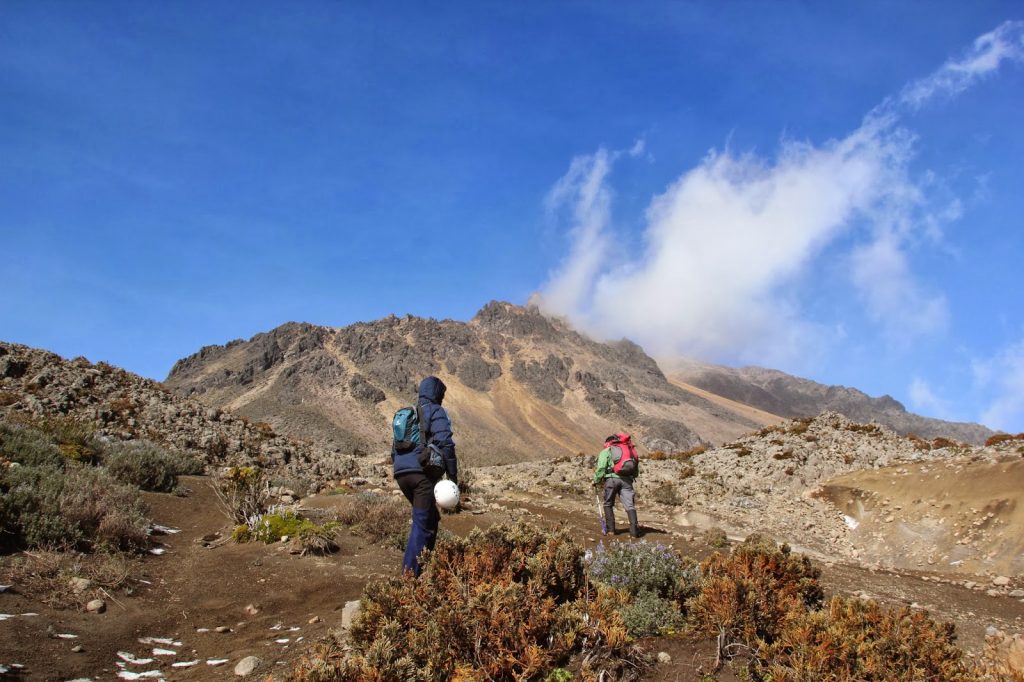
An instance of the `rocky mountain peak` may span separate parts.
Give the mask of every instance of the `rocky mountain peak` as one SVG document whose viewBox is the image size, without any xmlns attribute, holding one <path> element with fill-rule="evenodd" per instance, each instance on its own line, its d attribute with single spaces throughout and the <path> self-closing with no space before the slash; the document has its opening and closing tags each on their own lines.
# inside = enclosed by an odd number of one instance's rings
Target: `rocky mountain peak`
<svg viewBox="0 0 1024 682">
<path fill-rule="evenodd" d="M 492 331 L 514 337 L 530 337 L 551 340 L 567 330 L 558 328 L 552 319 L 544 315 L 536 305 L 520 306 L 502 301 L 491 301 L 478 311 L 470 323 Z"/>
</svg>

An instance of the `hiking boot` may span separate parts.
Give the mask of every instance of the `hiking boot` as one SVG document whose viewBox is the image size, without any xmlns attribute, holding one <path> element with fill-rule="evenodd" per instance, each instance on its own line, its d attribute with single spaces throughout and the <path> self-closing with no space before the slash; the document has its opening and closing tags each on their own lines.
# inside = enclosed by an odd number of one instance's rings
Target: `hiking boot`
<svg viewBox="0 0 1024 682">
<path fill-rule="evenodd" d="M 638 522 L 637 517 L 637 512 L 634 510 L 628 510 L 627 515 L 629 519 L 629 523 L 630 527 L 629 532 L 631 537 L 636 538 L 640 537 Z"/>
<path fill-rule="evenodd" d="M 604 507 L 604 513 L 607 532 L 608 535 L 615 535 L 616 532 L 614 510 L 610 507 Z"/>
</svg>

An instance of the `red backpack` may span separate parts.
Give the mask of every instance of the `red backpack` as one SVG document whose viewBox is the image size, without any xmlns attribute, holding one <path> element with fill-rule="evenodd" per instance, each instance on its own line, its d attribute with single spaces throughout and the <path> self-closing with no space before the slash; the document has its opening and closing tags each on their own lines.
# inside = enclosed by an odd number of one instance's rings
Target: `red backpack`
<svg viewBox="0 0 1024 682">
<path fill-rule="evenodd" d="M 632 476 L 636 474 L 638 467 L 638 457 L 636 447 L 632 444 L 630 435 L 625 433 L 618 433 L 606 441 L 606 445 L 618 447 L 620 454 L 619 459 L 613 464 L 613 472 L 620 475 L 628 476 Z"/>
</svg>

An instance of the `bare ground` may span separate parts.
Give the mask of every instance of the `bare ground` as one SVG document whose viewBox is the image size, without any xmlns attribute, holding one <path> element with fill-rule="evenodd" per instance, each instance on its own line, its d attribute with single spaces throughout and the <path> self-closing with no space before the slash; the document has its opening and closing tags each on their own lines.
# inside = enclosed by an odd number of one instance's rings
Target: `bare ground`
<svg viewBox="0 0 1024 682">
<path fill-rule="evenodd" d="M 0 664 L 22 664 L 22 678 L 44 680 L 115 679 L 119 651 L 157 660 L 150 665 L 126 665 L 135 672 L 159 668 L 171 680 L 236 679 L 232 669 L 241 658 L 254 654 L 264 660 L 261 674 L 284 669 L 313 641 L 339 625 L 345 602 L 358 599 L 365 584 L 372 576 L 397 573 L 401 558 L 399 550 L 375 545 L 349 533 L 342 535 L 340 552 L 326 557 L 297 556 L 282 543 L 271 545 L 202 541 L 214 533 L 225 535 L 230 530 L 205 477 L 188 478 L 193 494 L 187 498 L 147 493 L 153 521 L 181 531 L 158 538 L 168 550 L 161 556 L 146 556 L 132 577 L 130 596 L 121 591 L 88 595 L 105 597 L 108 611 L 99 615 L 84 612 L 85 595 L 76 609 L 50 606 L 19 583 L 0 595 L 0 613 L 13 616 L 0 622 Z M 839 563 L 823 566 L 823 581 L 829 593 L 849 595 L 862 591 L 884 603 L 895 606 L 915 604 L 956 625 L 967 650 L 979 650 L 988 624 L 1010 631 L 1024 630 L 1024 604 L 1009 597 L 993 597 L 953 584 L 922 579 L 929 575 L 918 572 L 883 572 Z M 539 504 L 525 494 L 510 494 L 480 507 L 483 512 L 444 516 L 442 527 L 459 535 L 501 521 L 525 519 L 549 526 L 568 525 L 588 546 L 600 541 L 629 541 L 626 535 L 601 539 L 593 507 L 576 498 L 552 499 Z M 664 650 L 673 662 L 651 668 L 646 680 L 700 680 L 715 659 L 713 642 L 661 638 L 644 641 L 653 654 Z M 670 544 L 689 556 L 703 556 L 712 551 L 693 530 L 675 526 L 668 515 L 645 514 L 641 507 L 641 521 L 647 540 Z M 0 562 L 0 583 L 9 584 L 11 556 Z M 336 502 L 329 495 L 305 499 L 310 506 L 330 506 Z M 142 644 L 140 637 L 170 638 L 172 644 Z M 200 661 L 191 668 L 172 669 L 171 662 Z M 172 650 L 175 655 L 153 656 L 154 648 Z M 57 633 L 78 635 L 75 639 L 56 638 Z M 729 673 L 719 673 L 718 680 L 736 679 Z M 217 667 L 207 661 L 228 659 Z"/>
</svg>

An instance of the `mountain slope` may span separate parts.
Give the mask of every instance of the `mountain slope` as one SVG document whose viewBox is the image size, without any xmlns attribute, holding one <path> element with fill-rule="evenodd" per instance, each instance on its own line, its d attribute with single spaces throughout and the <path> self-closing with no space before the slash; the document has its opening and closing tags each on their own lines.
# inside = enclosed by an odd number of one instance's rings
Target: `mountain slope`
<svg viewBox="0 0 1024 682">
<path fill-rule="evenodd" d="M 854 388 L 826 385 L 787 374 L 781 371 L 757 367 L 731 368 L 684 359 L 661 360 L 661 365 L 670 379 L 679 384 L 686 384 L 734 401 L 787 418 L 814 416 L 824 411 L 833 411 L 859 422 L 877 422 L 905 435 L 912 433 L 928 439 L 943 437 L 980 445 L 995 432 L 979 424 L 946 421 L 924 417 L 906 411 L 905 407 L 889 395 L 873 398 Z"/>
<path fill-rule="evenodd" d="M 418 380 L 429 373 L 439 376 L 449 387 L 445 403 L 453 419 L 460 455 L 475 464 L 505 463 L 596 450 L 606 434 L 623 428 L 632 431 L 647 449 L 686 449 L 700 442 L 723 442 L 768 422 L 733 410 L 669 383 L 655 361 L 632 342 L 598 343 L 579 334 L 561 320 L 545 317 L 537 309 L 492 301 L 469 322 L 394 317 L 338 328 L 290 323 L 247 340 L 207 347 L 175 364 L 165 383 L 176 392 L 271 423 L 280 432 L 319 440 L 352 449 L 384 450 L 390 445 L 388 422 L 395 409 L 413 401 Z"/>
<path fill-rule="evenodd" d="M 144 439 L 199 456 L 212 467 L 228 465 L 257 464 L 280 476 L 307 479 L 337 478 L 358 471 L 360 464 L 355 458 L 308 442 L 295 440 L 273 432 L 270 427 L 174 394 L 158 383 L 102 362 L 94 364 L 83 358 L 67 360 L 51 352 L 0 341 L 0 420 L 12 422 L 42 420 L 65 419 L 86 424 L 100 438 L 125 441 Z"/>
</svg>

